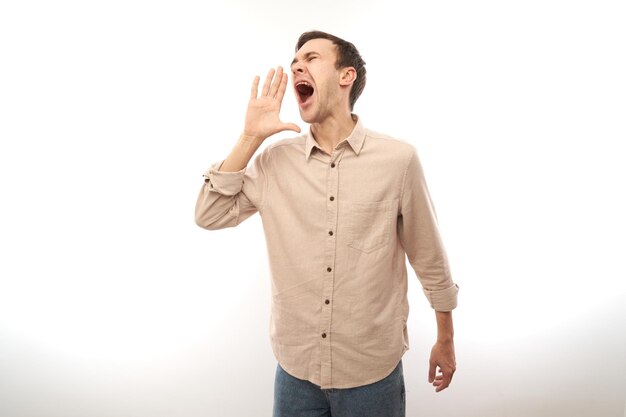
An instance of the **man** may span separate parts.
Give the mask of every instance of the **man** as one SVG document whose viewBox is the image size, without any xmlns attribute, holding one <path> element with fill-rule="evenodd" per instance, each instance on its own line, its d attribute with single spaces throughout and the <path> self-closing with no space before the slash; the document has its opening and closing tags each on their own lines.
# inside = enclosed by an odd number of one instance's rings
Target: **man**
<svg viewBox="0 0 626 417">
<path fill-rule="evenodd" d="M 230 156 L 210 166 L 196 204 L 196 224 L 210 230 L 234 227 L 258 211 L 261 216 L 267 244 L 272 285 L 271 346 L 278 362 L 274 390 L 274 417 L 328 416 L 393 417 L 406 415 L 402 357 L 409 346 L 406 322 L 408 315 L 406 255 L 437 317 L 438 337 L 432 349 L 428 379 L 438 392 L 448 387 L 455 371 L 452 311 L 456 306 L 458 287 L 451 279 L 446 256 L 437 228 L 436 217 L 414 145 L 367 129 L 352 109 L 366 83 L 365 63 L 354 45 L 325 32 L 313 31 L 300 35 L 291 67 L 292 80 L 302 120 L 311 125 L 309 133 L 270 144 L 247 165 L 265 139 L 283 130 L 301 131 L 297 125 L 280 121 L 279 113 L 288 78 L 281 67 L 269 71 L 259 95 L 259 76 L 254 79 L 243 131 Z"/>
</svg>

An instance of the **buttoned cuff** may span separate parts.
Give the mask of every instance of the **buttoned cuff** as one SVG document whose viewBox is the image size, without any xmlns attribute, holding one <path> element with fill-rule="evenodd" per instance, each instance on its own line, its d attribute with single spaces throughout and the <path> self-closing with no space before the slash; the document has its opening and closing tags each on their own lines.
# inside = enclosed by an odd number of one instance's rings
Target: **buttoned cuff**
<svg viewBox="0 0 626 417">
<path fill-rule="evenodd" d="M 207 183 L 211 191 L 217 192 L 223 195 L 230 196 L 238 194 L 241 190 L 243 186 L 243 180 L 246 167 L 245 167 L 239 171 L 229 172 L 219 171 L 225 159 L 214 163 L 210 167 L 203 175 L 205 178 L 205 183 Z"/>
<path fill-rule="evenodd" d="M 423 289 L 423 291 L 427 298 L 431 306 L 435 310 L 444 312 L 453 310 L 457 305 L 457 295 L 459 288 L 457 284 L 455 284 L 448 288 L 442 290 L 438 290 L 434 291 Z"/>
</svg>

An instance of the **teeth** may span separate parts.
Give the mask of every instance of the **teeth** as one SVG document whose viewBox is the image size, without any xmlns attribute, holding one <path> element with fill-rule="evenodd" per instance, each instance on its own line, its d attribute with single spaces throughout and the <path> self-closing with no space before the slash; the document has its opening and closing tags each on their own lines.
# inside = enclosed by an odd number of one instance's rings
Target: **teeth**
<svg viewBox="0 0 626 417">
<path fill-rule="evenodd" d="M 311 87 L 311 85 L 306 81 L 301 81 L 296 84 L 297 86 L 301 85 L 305 85 Z"/>
</svg>

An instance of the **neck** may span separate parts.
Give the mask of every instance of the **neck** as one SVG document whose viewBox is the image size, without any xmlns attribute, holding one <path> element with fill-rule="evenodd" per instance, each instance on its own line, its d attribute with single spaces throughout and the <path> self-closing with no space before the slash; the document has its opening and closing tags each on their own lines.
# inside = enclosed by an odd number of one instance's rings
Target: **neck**
<svg viewBox="0 0 626 417">
<path fill-rule="evenodd" d="M 331 153 L 338 143 L 350 135 L 356 124 L 356 120 L 353 119 L 351 113 L 347 112 L 338 116 L 330 116 L 322 122 L 311 124 L 311 131 L 314 135 L 315 139 L 322 148 Z"/>
</svg>

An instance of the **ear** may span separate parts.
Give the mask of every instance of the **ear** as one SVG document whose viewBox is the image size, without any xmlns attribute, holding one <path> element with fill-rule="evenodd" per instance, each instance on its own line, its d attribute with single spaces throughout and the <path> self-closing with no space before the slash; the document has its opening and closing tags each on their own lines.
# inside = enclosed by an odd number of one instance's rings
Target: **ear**
<svg viewBox="0 0 626 417">
<path fill-rule="evenodd" d="M 352 84 L 357 78 L 357 74 L 355 68 L 353 67 L 346 67 L 341 69 L 340 80 L 340 85 L 343 86 L 348 86 Z"/>
</svg>

